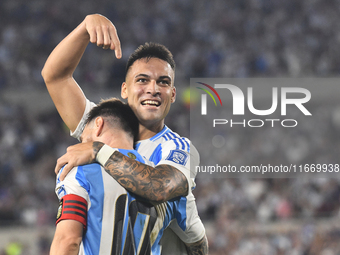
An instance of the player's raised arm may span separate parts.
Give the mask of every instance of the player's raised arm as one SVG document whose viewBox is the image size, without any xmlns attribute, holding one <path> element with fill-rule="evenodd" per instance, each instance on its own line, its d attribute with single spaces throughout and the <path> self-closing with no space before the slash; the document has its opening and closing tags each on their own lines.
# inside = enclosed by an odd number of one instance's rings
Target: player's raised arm
<svg viewBox="0 0 340 255">
<path fill-rule="evenodd" d="M 82 23 L 57 45 L 48 58 L 42 71 L 42 75 L 50 95 L 60 115 L 65 123 L 71 131 L 75 130 L 84 113 L 86 100 L 85 96 L 73 77 L 73 74 L 89 42 L 93 43 L 102 48 L 114 50 L 117 58 L 121 58 L 121 51 L 120 42 L 114 25 L 104 16 L 96 14 L 86 16 Z"/>
</svg>

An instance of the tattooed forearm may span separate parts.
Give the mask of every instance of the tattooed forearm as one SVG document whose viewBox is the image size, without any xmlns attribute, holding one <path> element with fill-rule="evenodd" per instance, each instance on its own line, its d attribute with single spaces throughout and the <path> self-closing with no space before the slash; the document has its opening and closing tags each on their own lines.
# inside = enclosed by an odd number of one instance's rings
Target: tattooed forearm
<svg viewBox="0 0 340 255">
<path fill-rule="evenodd" d="M 195 243 L 191 244 L 186 244 L 186 248 L 188 253 L 188 255 L 207 255 L 208 253 L 208 242 L 206 236 L 204 236 L 201 240 Z"/>
<path fill-rule="evenodd" d="M 95 162 L 96 156 L 98 152 L 104 145 L 104 143 L 95 141 L 95 143 L 94 141 L 92 146 L 93 150 L 93 156 L 94 154 L 93 159 Z"/>
<path fill-rule="evenodd" d="M 183 173 L 171 166 L 167 165 L 160 165 L 155 167 L 149 166 L 128 157 L 116 151 L 111 156 L 104 166 L 105 170 L 125 188 L 129 191 L 134 193 L 154 203 L 160 203 L 179 196 L 183 196 L 187 195 L 188 189 L 188 184 L 186 178 Z M 103 145 L 102 143 L 94 143 L 93 148 L 94 146 L 95 155 Z"/>
</svg>

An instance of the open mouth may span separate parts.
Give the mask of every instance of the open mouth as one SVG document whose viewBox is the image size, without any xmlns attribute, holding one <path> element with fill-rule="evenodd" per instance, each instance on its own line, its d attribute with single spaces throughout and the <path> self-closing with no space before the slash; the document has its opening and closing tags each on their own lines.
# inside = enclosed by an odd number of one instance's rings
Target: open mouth
<svg viewBox="0 0 340 255">
<path fill-rule="evenodd" d="M 155 106 L 157 107 L 161 105 L 161 103 L 157 101 L 153 100 L 145 100 L 140 103 L 143 105 L 151 106 Z"/>
</svg>

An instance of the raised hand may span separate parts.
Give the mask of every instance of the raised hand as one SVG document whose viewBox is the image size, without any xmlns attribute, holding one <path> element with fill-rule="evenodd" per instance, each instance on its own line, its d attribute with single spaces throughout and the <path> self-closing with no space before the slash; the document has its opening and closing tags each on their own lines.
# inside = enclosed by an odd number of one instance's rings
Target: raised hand
<svg viewBox="0 0 340 255">
<path fill-rule="evenodd" d="M 118 59 L 122 57 L 122 54 L 120 42 L 116 29 L 112 22 L 105 17 L 99 14 L 94 14 L 92 15 L 88 15 L 84 20 L 85 27 L 90 37 L 90 42 L 97 45 L 98 47 L 102 47 L 104 49 L 108 49 L 115 50 L 115 54 Z"/>
</svg>

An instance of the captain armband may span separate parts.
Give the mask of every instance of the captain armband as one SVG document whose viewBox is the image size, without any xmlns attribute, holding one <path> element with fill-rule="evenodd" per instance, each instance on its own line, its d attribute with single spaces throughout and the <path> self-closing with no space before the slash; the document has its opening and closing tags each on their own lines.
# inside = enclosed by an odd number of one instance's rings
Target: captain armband
<svg viewBox="0 0 340 255">
<path fill-rule="evenodd" d="M 63 220 L 75 220 L 83 224 L 84 230 L 86 230 L 87 224 L 87 201 L 83 198 L 77 195 L 72 194 L 68 194 L 63 197 L 60 202 L 56 221 L 56 224 Z"/>
<path fill-rule="evenodd" d="M 106 163 L 112 154 L 116 151 L 118 151 L 118 149 L 114 148 L 112 148 L 109 146 L 105 144 L 104 144 L 100 150 L 98 152 L 96 156 L 96 161 L 102 165 L 103 166 L 105 166 Z"/>
</svg>

